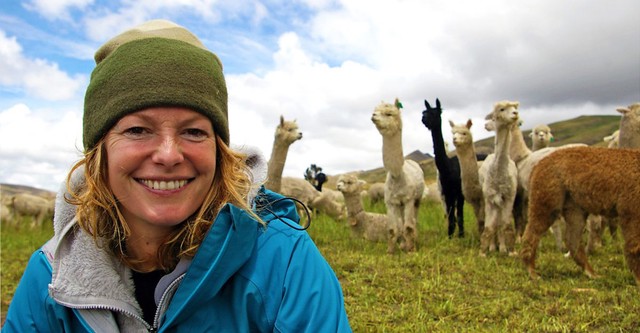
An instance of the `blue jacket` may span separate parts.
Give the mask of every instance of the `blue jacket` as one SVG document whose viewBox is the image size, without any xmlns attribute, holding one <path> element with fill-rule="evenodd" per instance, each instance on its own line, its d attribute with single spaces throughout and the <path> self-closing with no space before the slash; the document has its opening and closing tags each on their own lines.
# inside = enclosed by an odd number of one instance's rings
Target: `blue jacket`
<svg viewBox="0 0 640 333">
<path fill-rule="evenodd" d="M 93 240 L 76 226 L 73 209 L 59 199 L 54 220 L 55 235 L 47 244 L 33 254 L 11 302 L 2 332 L 145 332 L 149 331 L 166 332 L 351 332 L 346 314 L 341 287 L 333 271 L 307 233 L 296 229 L 299 218 L 293 201 L 273 192 L 261 189 L 254 202 L 261 204 L 270 203 L 269 210 L 261 209 L 256 210 L 268 226 L 263 227 L 244 211 L 230 204 L 224 206 L 194 257 L 190 260 L 182 260 L 173 272 L 161 279 L 155 294 L 158 311 L 152 328 L 142 320 L 142 311 L 135 300 L 130 269 L 93 244 Z"/>
</svg>

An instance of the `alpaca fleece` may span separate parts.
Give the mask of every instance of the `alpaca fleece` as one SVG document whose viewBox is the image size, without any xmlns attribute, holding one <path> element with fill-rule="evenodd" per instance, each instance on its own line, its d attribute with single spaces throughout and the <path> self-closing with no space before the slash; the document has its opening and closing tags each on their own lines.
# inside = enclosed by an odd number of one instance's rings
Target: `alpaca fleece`
<svg viewBox="0 0 640 333">
<path fill-rule="evenodd" d="M 588 261 L 581 240 L 587 214 L 595 214 L 611 217 L 618 217 L 624 240 L 624 254 L 629 268 L 640 287 L 640 207 L 638 199 L 640 195 L 640 149 L 616 149 L 589 147 L 575 147 L 556 151 L 540 161 L 532 171 L 529 187 L 529 220 L 523 236 L 522 258 L 532 278 L 537 278 L 535 267 L 536 250 L 541 236 L 559 216 L 563 216 L 566 222 L 566 241 L 572 257 L 588 276 L 595 277 L 595 273 Z"/>
</svg>

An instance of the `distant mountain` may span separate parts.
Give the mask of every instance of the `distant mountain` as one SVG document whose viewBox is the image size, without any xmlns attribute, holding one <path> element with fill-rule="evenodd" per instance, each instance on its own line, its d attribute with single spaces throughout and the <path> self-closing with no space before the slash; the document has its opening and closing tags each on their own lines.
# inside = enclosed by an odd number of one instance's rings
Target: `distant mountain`
<svg viewBox="0 0 640 333">
<path fill-rule="evenodd" d="M 429 154 L 422 153 L 420 150 L 416 150 L 411 153 L 405 156 L 405 159 L 408 159 L 413 160 L 419 163 L 433 158 L 434 157 Z"/>
<path fill-rule="evenodd" d="M 14 195 L 18 193 L 29 193 L 35 195 L 41 196 L 47 198 L 55 198 L 55 192 L 50 191 L 36 188 L 28 186 L 20 185 L 8 184 L 2 183 L 0 186 L 0 196 L 4 197 L 6 196 L 10 196 Z"/>
</svg>

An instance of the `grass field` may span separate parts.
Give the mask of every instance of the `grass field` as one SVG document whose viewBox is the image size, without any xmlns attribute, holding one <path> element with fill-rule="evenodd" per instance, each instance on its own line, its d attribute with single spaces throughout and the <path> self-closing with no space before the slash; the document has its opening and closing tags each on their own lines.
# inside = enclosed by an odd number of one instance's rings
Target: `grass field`
<svg viewBox="0 0 640 333">
<path fill-rule="evenodd" d="M 593 280 L 586 277 L 574 262 L 557 251 L 550 235 L 542 239 L 536 267 L 543 280 L 531 282 L 519 259 L 493 253 L 484 259 L 478 256 L 479 240 L 470 206 L 465 211 L 467 237 L 448 240 L 441 205 L 436 203 L 424 203 L 420 209 L 418 251 L 410 254 L 400 253 L 388 256 L 385 245 L 352 238 L 346 226 L 323 215 L 314 218 L 309 232 L 341 281 L 350 322 L 355 332 L 640 332 L 640 291 L 624 261 L 621 238 L 614 240 L 607 233 L 604 247 L 588 257 L 594 268 L 602 277 Z M 48 228 L 34 231 L 5 227 L 1 230 L 1 244 L 2 318 L 6 314 L 7 308 L 28 258 L 51 234 Z M 366 203 L 367 210 L 384 211 L 384 205 L 373 206 Z"/>
</svg>

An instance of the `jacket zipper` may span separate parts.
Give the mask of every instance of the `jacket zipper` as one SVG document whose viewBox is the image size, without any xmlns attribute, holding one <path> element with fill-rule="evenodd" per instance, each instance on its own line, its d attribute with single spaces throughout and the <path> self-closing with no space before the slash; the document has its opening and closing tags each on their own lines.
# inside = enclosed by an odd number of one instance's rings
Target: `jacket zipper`
<svg viewBox="0 0 640 333">
<path fill-rule="evenodd" d="M 98 310 L 107 310 L 113 312 L 119 312 L 134 318 L 144 324 L 146 329 L 151 332 L 155 331 L 156 329 L 148 324 L 142 317 L 135 313 L 117 307 L 105 305 L 98 304 L 86 305 L 81 305 L 64 302 L 57 300 L 58 303 L 67 307 L 76 309 L 85 310 L 89 310 L 93 309 Z"/>
<path fill-rule="evenodd" d="M 154 317 L 152 330 L 156 331 L 159 327 L 160 323 L 159 320 L 161 315 L 165 313 L 168 306 L 168 304 L 164 304 L 169 302 L 170 295 L 172 296 L 182 280 L 184 279 L 185 273 L 183 273 L 172 281 L 167 287 L 163 293 L 160 300 Z"/>
</svg>

